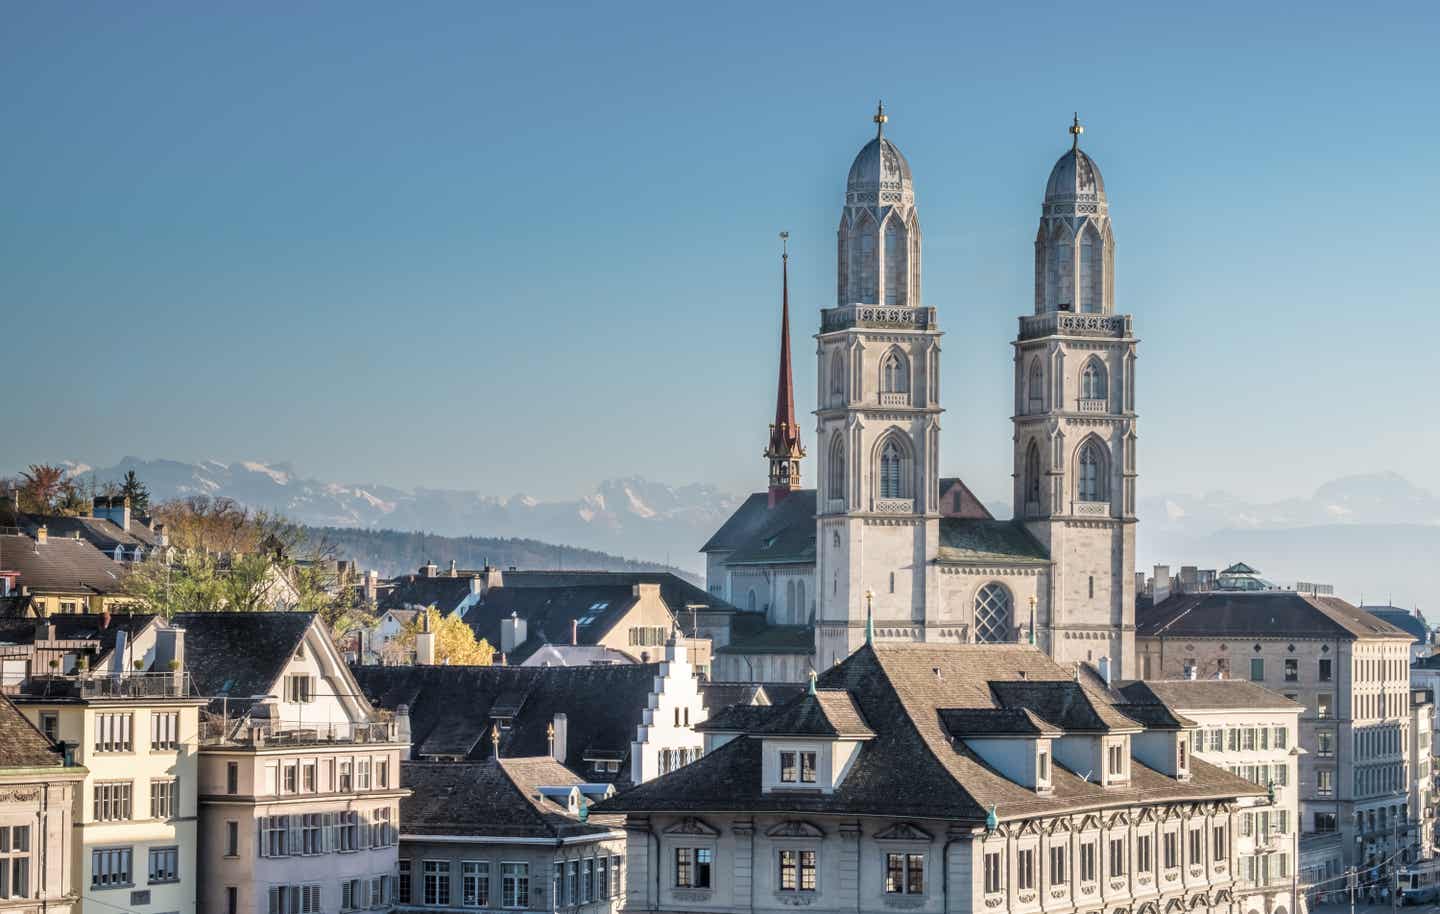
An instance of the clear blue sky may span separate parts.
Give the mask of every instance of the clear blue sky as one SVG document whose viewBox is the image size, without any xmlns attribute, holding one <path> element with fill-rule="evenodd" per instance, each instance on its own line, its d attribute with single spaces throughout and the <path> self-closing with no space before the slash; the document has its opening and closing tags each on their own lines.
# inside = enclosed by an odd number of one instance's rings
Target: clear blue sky
<svg viewBox="0 0 1440 914">
<path fill-rule="evenodd" d="M 617 473 L 756 490 L 773 387 L 778 297 L 777 231 L 790 230 L 800 409 L 813 405 L 816 309 L 834 303 L 834 235 L 845 175 L 881 96 L 892 114 L 888 132 L 912 162 L 925 238 L 925 292 L 944 326 L 944 466 L 990 498 L 1008 495 L 1011 337 L 1031 298 L 1033 236 L 1044 182 L 1077 108 L 1108 187 L 1117 238 L 1117 306 L 1134 314 L 1140 336 L 1141 484 L 1149 493 L 1227 490 L 1263 498 L 1297 494 L 1341 474 L 1392 468 L 1425 485 L 1440 447 L 1437 246 L 1440 15 L 1435 4 L 982 4 L 584 4 L 463 4 L 10 4 L 0 43 L 0 291 L 7 369 L 0 468 L 63 457 L 100 465 L 130 453 L 150 457 L 293 460 L 301 473 L 332 479 L 568 496 Z"/>
</svg>

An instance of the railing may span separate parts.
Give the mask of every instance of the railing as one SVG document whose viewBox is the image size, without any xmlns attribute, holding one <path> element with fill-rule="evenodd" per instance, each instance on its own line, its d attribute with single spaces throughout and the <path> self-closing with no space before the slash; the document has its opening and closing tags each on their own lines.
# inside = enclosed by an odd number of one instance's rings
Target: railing
<svg viewBox="0 0 1440 914">
<path fill-rule="evenodd" d="M 1108 411 L 1108 400 L 1104 399 L 1096 399 L 1082 398 L 1078 400 L 1078 412 L 1087 414 L 1104 413 Z"/>
<path fill-rule="evenodd" d="M 874 500 L 874 513 L 895 514 L 907 514 L 914 513 L 914 499 L 907 499 L 882 498 Z"/>
<path fill-rule="evenodd" d="M 34 676 L 19 682 L 8 682 L 3 685 L 3 694 L 19 696 L 94 699 L 108 699 L 182 698 L 195 696 L 189 673 L 180 671 L 169 673 L 153 673 L 103 674 L 87 673 Z"/>
<path fill-rule="evenodd" d="M 1110 506 L 1108 502 L 1092 501 L 1074 501 L 1072 508 L 1072 514 L 1079 516 L 1110 516 Z"/>
<path fill-rule="evenodd" d="M 353 724 L 347 723 L 308 723 L 301 721 L 257 721 L 253 719 L 223 723 L 212 717 L 201 722 L 200 739 L 201 746 L 230 746 L 250 748 L 344 744 L 386 743 L 396 741 L 397 733 L 393 719 Z"/>
<path fill-rule="evenodd" d="M 1051 312 L 1043 314 L 1019 317 L 1021 339 L 1031 339 L 1054 334 L 1123 338 L 1131 335 L 1131 317 L 1127 315 L 1108 315 L 1067 312 Z"/>
<path fill-rule="evenodd" d="M 831 514 L 839 514 L 845 512 L 845 504 L 844 499 L 831 498 L 826 500 L 825 505 L 825 512 Z"/>
<path fill-rule="evenodd" d="M 822 333 L 854 327 L 889 329 L 929 329 L 935 325 L 935 309 L 927 307 L 915 308 L 858 304 L 822 310 Z"/>
<path fill-rule="evenodd" d="M 909 392 L 880 392 L 879 397 L 881 407 L 907 407 L 911 405 L 911 398 Z"/>
</svg>

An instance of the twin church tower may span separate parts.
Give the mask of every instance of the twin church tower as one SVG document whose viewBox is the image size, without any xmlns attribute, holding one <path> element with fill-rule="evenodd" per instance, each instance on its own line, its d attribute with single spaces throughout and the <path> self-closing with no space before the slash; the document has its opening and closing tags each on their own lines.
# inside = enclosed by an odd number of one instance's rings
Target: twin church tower
<svg viewBox="0 0 1440 914">
<path fill-rule="evenodd" d="M 1095 162 L 1081 149 L 1079 119 L 1071 126 L 1071 144 L 1049 173 L 1035 245 L 1034 309 L 1020 317 L 1014 348 L 1013 520 L 995 519 L 958 479 L 940 475 L 942 333 L 937 310 L 922 298 L 922 235 L 911 166 L 886 134 L 883 106 L 875 115 L 876 135 L 861 149 L 850 168 L 837 235 L 836 307 L 822 309 L 817 339 L 816 489 L 800 489 L 801 435 L 796 422 L 790 365 L 788 275 L 782 300 L 781 353 L 776 415 L 765 454 L 770 463 L 769 490 L 751 497 L 705 547 L 709 588 L 742 608 L 764 613 L 771 628 L 813 630 L 812 668 L 823 669 L 863 644 L 870 624 L 877 640 L 944 643 L 1032 641 L 1059 662 L 1107 660 L 1115 676 L 1134 676 L 1135 444 L 1134 376 L 1136 345 L 1129 316 L 1115 313 L 1113 236 L 1103 180 Z M 737 637 L 726 651 L 744 656 L 751 638 Z M 795 670 L 768 673 L 795 679 Z"/>
</svg>

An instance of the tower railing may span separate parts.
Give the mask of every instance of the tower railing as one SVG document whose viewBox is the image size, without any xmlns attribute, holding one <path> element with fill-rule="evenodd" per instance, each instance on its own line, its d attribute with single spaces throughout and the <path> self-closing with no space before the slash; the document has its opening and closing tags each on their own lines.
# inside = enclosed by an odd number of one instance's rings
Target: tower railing
<svg viewBox="0 0 1440 914">
<path fill-rule="evenodd" d="M 909 307 L 854 304 L 822 310 L 822 333 L 856 327 L 890 329 L 914 329 L 923 330 L 933 328 L 936 323 L 935 309 L 930 307 Z"/>
<path fill-rule="evenodd" d="M 1057 311 L 1034 315 L 1024 315 L 1019 318 L 1020 339 L 1032 339 L 1053 334 L 1121 338 L 1129 337 L 1132 332 L 1132 319 L 1130 315 L 1112 314 L 1078 313 L 1067 311 Z"/>
</svg>

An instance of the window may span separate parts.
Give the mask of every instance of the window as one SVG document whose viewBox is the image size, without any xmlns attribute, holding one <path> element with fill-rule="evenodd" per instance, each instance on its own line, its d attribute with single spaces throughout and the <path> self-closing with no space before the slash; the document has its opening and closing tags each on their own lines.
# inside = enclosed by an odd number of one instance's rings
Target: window
<svg viewBox="0 0 1440 914">
<path fill-rule="evenodd" d="M 709 848 L 675 848 L 675 886 L 687 888 L 709 888 L 711 884 L 711 868 L 713 851 Z"/>
<path fill-rule="evenodd" d="M 525 908 L 529 906 L 529 863 L 502 863 L 502 906 L 508 908 Z"/>
<path fill-rule="evenodd" d="M 816 783 L 816 752 L 812 751 L 799 752 L 800 760 L 800 781 L 803 783 Z"/>
<path fill-rule="evenodd" d="M 238 794 L 239 770 L 238 762 L 228 762 L 226 770 L 226 793 L 230 795 Z"/>
<path fill-rule="evenodd" d="M 335 831 L 334 849 L 340 852 L 351 852 L 358 849 L 359 828 L 358 811 L 348 810 L 334 814 L 336 819 Z M 448 865 L 447 863 L 446 876 L 448 883 Z M 427 865 L 432 861 L 427 861 Z"/>
<path fill-rule="evenodd" d="M 1039 751 L 1037 757 L 1037 777 L 1039 782 L 1043 783 L 1049 781 L 1050 777 L 1049 752 Z"/>
<path fill-rule="evenodd" d="M 1288 658 L 1284 660 L 1284 680 L 1287 682 L 1297 682 L 1299 678 L 1298 671 L 1298 660 L 1293 658 Z"/>
<path fill-rule="evenodd" d="M 1337 816 L 1333 813 L 1328 813 L 1316 812 L 1314 815 L 1314 831 L 1318 833 L 1334 833 L 1337 829 Z"/>
<path fill-rule="evenodd" d="M 290 816 L 270 816 L 260 818 L 259 822 L 261 843 L 259 856 L 275 858 L 289 856 L 291 852 L 290 831 Z"/>
<path fill-rule="evenodd" d="M 356 762 L 356 790 L 366 790 L 370 789 L 371 779 L 371 759 L 363 758 Z"/>
<path fill-rule="evenodd" d="M 1209 731 L 1208 748 L 1209 752 L 1218 752 L 1223 751 L 1224 743 L 1224 728 L 1217 728 Z"/>
<path fill-rule="evenodd" d="M 307 761 L 302 763 L 301 768 L 301 789 L 307 793 L 313 793 L 317 791 L 317 776 L 316 763 L 313 761 Z"/>
<path fill-rule="evenodd" d="M 30 897 L 30 875 L 30 826 L 26 825 L 0 826 L 0 898 L 20 899 Z"/>
<path fill-rule="evenodd" d="M 1325 682 L 1332 681 L 1332 661 L 1329 659 L 1320 659 L 1318 662 L 1318 670 L 1317 677 L 1319 681 Z"/>
<path fill-rule="evenodd" d="M 225 856 L 230 857 L 235 857 L 239 856 L 238 849 L 239 822 L 235 820 L 230 820 L 226 822 L 226 849 Z"/>
<path fill-rule="evenodd" d="M 450 861 L 438 860 L 425 860 L 423 864 L 423 903 L 427 905 L 448 905 L 450 901 Z"/>
<path fill-rule="evenodd" d="M 924 894 L 924 855 L 917 853 L 886 853 L 885 892 L 889 894 Z"/>
<path fill-rule="evenodd" d="M 299 845 L 296 849 L 301 855 L 318 855 L 326 852 L 331 849 L 326 837 L 330 831 L 333 814 L 309 813 L 301 816 L 301 832 Z"/>
<path fill-rule="evenodd" d="M 1163 835 L 1163 866 L 1168 870 L 1179 866 L 1178 842 L 1179 838 L 1178 833 L 1170 832 Z"/>
<path fill-rule="evenodd" d="M 1212 826 L 1212 857 L 1215 862 L 1225 861 L 1228 857 L 1227 829 L 1225 825 L 1221 824 Z"/>
<path fill-rule="evenodd" d="M 1265 662 L 1263 658 L 1251 658 L 1250 663 L 1250 681 L 1263 682 L 1265 677 Z"/>
<path fill-rule="evenodd" d="M 269 886 L 267 893 L 268 905 L 267 914 L 320 914 L 320 885 L 316 883 L 300 885 L 287 885 Z"/>
<path fill-rule="evenodd" d="M 882 392 L 891 393 L 901 393 L 908 392 L 909 386 L 909 372 L 905 357 L 898 350 L 891 350 L 882 360 L 881 369 L 880 388 Z"/>
<path fill-rule="evenodd" d="M 1148 835 L 1137 835 L 1136 852 L 1137 860 L 1136 865 L 1138 873 L 1150 873 L 1153 869 L 1152 846 L 1152 837 Z"/>
<path fill-rule="evenodd" d="M 282 788 L 284 793 L 289 794 L 294 794 L 298 792 L 299 786 L 299 773 L 298 764 L 292 761 L 284 763 L 282 767 Z"/>
<path fill-rule="evenodd" d="M 1025 462 L 1025 500 L 1027 513 L 1035 514 L 1039 512 L 1041 491 L 1039 448 L 1033 440 L 1027 450 Z"/>
<path fill-rule="evenodd" d="M 174 779 L 155 779 L 150 782 L 150 818 L 155 819 L 167 819 L 175 817 L 177 813 L 178 791 L 178 782 Z"/>
<path fill-rule="evenodd" d="M 1191 828 L 1188 841 L 1189 847 L 1189 863 L 1192 865 L 1200 865 L 1203 861 L 1203 845 L 1202 832 L 1200 828 Z"/>
<path fill-rule="evenodd" d="M 412 878 L 411 863 L 409 859 L 402 858 L 397 861 L 397 902 L 410 904 L 412 900 Z"/>
<path fill-rule="evenodd" d="M 1093 442 L 1087 442 L 1081 449 L 1079 458 L 1078 499 L 1083 502 L 1097 502 L 1105 500 L 1105 495 L 1102 476 L 1104 465 L 1104 460 L 1098 445 Z"/>
<path fill-rule="evenodd" d="M 92 850 L 92 878 L 91 887 L 101 889 L 132 885 L 132 849 L 128 847 L 115 847 L 113 848 L 96 848 Z"/>
<path fill-rule="evenodd" d="M 350 879 L 341 882 L 341 911 L 348 911 L 355 910 L 365 905 L 367 900 L 367 884 L 365 880 L 359 879 Z"/>
<path fill-rule="evenodd" d="M 122 713 L 108 712 L 95 714 L 95 751 L 99 753 L 132 752 L 133 713 Z"/>
<path fill-rule="evenodd" d="M 844 439 L 840 432 L 833 434 L 829 451 L 827 465 L 827 495 L 830 500 L 843 500 L 845 496 L 845 483 L 846 475 Z"/>
<path fill-rule="evenodd" d="M 351 760 L 346 759 L 339 762 L 339 779 L 338 788 L 339 792 L 352 792 L 354 788 L 353 768 L 353 764 Z"/>
<path fill-rule="evenodd" d="M 984 856 L 984 890 L 986 894 L 1000 893 L 1003 889 L 1003 863 L 1001 854 L 997 852 L 986 852 Z"/>
<path fill-rule="evenodd" d="M 832 396 L 832 402 L 839 403 L 844 399 L 845 374 L 844 353 L 837 349 L 830 359 L 830 392 Z"/>
<path fill-rule="evenodd" d="M 58 741 L 58 715 L 54 712 L 41 712 L 40 717 L 40 729 L 47 739 L 53 743 Z"/>
<path fill-rule="evenodd" d="M 975 637 L 977 642 L 990 643 L 1005 643 L 1011 640 L 1012 598 L 1009 589 L 997 582 L 985 585 L 978 592 L 975 601 Z"/>
<path fill-rule="evenodd" d="M 1107 748 L 1108 766 L 1108 774 L 1112 777 L 1121 777 L 1124 773 L 1124 748 L 1119 745 L 1112 745 Z"/>
<path fill-rule="evenodd" d="M 1112 838 L 1109 842 L 1109 874 L 1113 879 L 1125 875 L 1126 863 L 1125 838 Z"/>
<path fill-rule="evenodd" d="M 1321 693 L 1317 695 L 1316 712 L 1318 717 L 1323 718 L 1327 718 L 1331 717 L 1331 708 L 1332 696 L 1328 693 Z"/>
<path fill-rule="evenodd" d="M 1016 880 L 1018 890 L 1031 890 L 1035 888 L 1035 849 L 1027 848 L 1018 851 L 1016 860 L 1017 866 Z"/>
<path fill-rule="evenodd" d="M 579 875 L 580 871 L 579 862 L 571 860 L 567 866 L 568 871 L 567 890 L 567 900 L 572 904 L 579 904 L 581 900 Z"/>
<path fill-rule="evenodd" d="M 375 809 L 370 826 L 369 847 L 385 847 L 392 846 L 396 840 L 396 835 L 391 823 L 391 809 L 386 807 Z"/>
<path fill-rule="evenodd" d="M 582 862 L 581 871 L 581 895 L 585 903 L 592 903 L 595 899 L 595 858 L 588 858 Z"/>
<path fill-rule="evenodd" d="M 287 674 L 285 678 L 285 700 L 290 703 L 305 704 L 313 702 L 315 698 L 315 677 L 308 674 Z"/>
<path fill-rule="evenodd" d="M 601 856 L 597 861 L 597 894 L 600 899 L 607 899 L 611 897 L 610 889 L 609 866 L 609 858 Z"/>
<path fill-rule="evenodd" d="M 1080 845 L 1079 863 L 1080 871 L 1080 881 L 1085 882 L 1094 882 L 1097 877 L 1097 846 L 1095 842 L 1089 841 Z"/>
<path fill-rule="evenodd" d="M 902 497 L 902 453 L 894 438 L 886 441 L 881 451 L 879 488 L 881 498 L 888 498 L 897 499 Z"/>
<path fill-rule="evenodd" d="M 1044 393 L 1043 370 L 1039 357 L 1031 360 L 1027 384 L 1028 392 L 1028 412 L 1035 413 L 1043 411 L 1044 405 Z"/>
<path fill-rule="evenodd" d="M 1273 734 L 1272 743 L 1276 749 L 1283 749 L 1287 748 L 1288 742 L 1288 731 L 1286 727 L 1281 726 L 1273 727 Z"/>
<path fill-rule="evenodd" d="M 794 850 L 786 849 L 779 851 L 779 886 L 781 891 L 814 891 L 816 887 L 816 850 Z"/>
<path fill-rule="evenodd" d="M 151 712 L 151 750 L 175 750 L 179 744 L 179 712 Z"/>
<path fill-rule="evenodd" d="M 1187 768 L 1187 743 L 1183 738 L 1177 741 L 1178 747 L 1177 751 L 1178 755 L 1177 762 L 1178 770 L 1183 771 Z"/>
<path fill-rule="evenodd" d="M 1081 377 L 1081 398 L 1091 400 L 1108 400 L 1108 394 L 1105 369 L 1098 359 L 1091 359 L 1084 367 Z"/>
<path fill-rule="evenodd" d="M 1054 845 L 1049 848 L 1050 866 L 1050 884 L 1056 885 L 1065 883 L 1068 879 L 1068 874 L 1066 856 L 1066 845 Z"/>
<path fill-rule="evenodd" d="M 1334 774 L 1333 770 L 1325 769 L 1320 769 L 1316 771 L 1316 791 L 1318 796 L 1325 797 L 1331 797 L 1334 793 Z"/>
<path fill-rule="evenodd" d="M 93 792 L 93 822 L 129 820 L 132 816 L 132 782 L 102 782 L 95 784 Z"/>
<path fill-rule="evenodd" d="M 907 236 L 906 229 L 897 215 L 886 221 L 885 234 L 885 304 L 893 306 L 903 306 L 907 303 L 906 282 L 907 272 Z"/>
<path fill-rule="evenodd" d="M 148 884 L 175 882 L 179 882 L 178 865 L 178 847 L 166 847 L 150 848 L 148 854 Z"/>
<path fill-rule="evenodd" d="M 225 889 L 225 914 L 239 914 L 238 909 L 238 886 L 227 886 Z"/>
<path fill-rule="evenodd" d="M 796 753 L 792 751 L 782 751 L 779 756 L 780 758 L 780 781 L 790 783 L 797 781 Z"/>
</svg>

